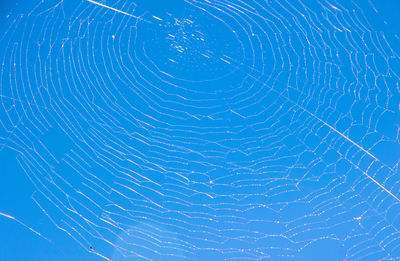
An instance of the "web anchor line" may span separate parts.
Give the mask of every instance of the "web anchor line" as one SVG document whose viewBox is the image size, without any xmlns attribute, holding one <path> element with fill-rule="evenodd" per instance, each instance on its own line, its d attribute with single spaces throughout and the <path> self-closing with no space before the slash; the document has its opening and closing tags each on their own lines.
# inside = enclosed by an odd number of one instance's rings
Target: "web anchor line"
<svg viewBox="0 0 400 261">
<path fill-rule="evenodd" d="M 38 236 L 49 242 L 52 242 L 42 234 L 31 227 L 27 225 L 15 217 L 5 213 L 1 212 L 0 213 L 0 217 L 3 217 L 14 221 L 21 225 Z"/>
<path fill-rule="evenodd" d="M 136 19 L 142 21 L 149 23 L 151 23 L 151 22 L 142 18 L 143 17 L 136 16 L 126 12 L 112 7 L 98 2 L 93 0 L 86 0 L 86 1 L 99 6 L 105 8 L 106 8 L 115 12 L 131 17 Z"/>
</svg>

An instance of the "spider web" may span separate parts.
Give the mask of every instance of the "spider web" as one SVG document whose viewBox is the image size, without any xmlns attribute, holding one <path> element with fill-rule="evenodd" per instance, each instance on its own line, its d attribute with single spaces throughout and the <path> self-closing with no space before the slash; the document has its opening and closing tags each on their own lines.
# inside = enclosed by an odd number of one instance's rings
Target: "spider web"
<svg viewBox="0 0 400 261">
<path fill-rule="evenodd" d="M 42 1 L 26 14 L 9 17 L 9 26 L 1 40 L 2 70 L 0 76 L 0 150 L 12 150 L 18 153 L 17 160 L 37 191 L 31 197 L 52 223 L 90 252 L 106 259 L 120 260 L 201 260 L 207 258 L 211 260 L 291 260 L 397 260 L 400 256 L 398 163 L 400 156 L 398 55 L 383 32 L 374 29 L 368 20 L 370 5 L 362 6 L 346 1 L 317 1 L 189 0 L 175 4 L 182 8 L 179 12 L 165 4 L 159 11 L 130 1 Z M 114 253 L 107 251 L 107 245 L 114 247 Z"/>
</svg>

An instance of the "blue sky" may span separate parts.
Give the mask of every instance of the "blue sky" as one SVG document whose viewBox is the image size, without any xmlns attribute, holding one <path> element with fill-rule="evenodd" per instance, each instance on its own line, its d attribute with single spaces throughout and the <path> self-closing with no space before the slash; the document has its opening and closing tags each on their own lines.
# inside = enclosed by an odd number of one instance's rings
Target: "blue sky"
<svg viewBox="0 0 400 261">
<path fill-rule="evenodd" d="M 42 1 L 3 1 L 0 5 L 0 57 L 2 68 L 0 75 L 0 260 L 342 260 L 378 260 L 399 258 L 399 161 L 400 157 L 399 66 L 398 10 L 400 5 L 397 1 L 264 1 L 177 1 L 128 1 L 46 0 Z"/>
</svg>

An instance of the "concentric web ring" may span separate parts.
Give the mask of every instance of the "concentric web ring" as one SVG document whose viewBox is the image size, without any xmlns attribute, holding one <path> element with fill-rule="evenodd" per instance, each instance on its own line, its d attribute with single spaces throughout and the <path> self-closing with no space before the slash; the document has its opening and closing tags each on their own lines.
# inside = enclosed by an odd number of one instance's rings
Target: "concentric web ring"
<svg viewBox="0 0 400 261">
<path fill-rule="evenodd" d="M 399 201 L 399 79 L 396 66 L 399 58 L 384 34 L 374 29 L 367 19 L 367 8 L 341 1 L 260 1 L 188 0 L 179 4 L 183 11 L 175 14 L 171 9 L 161 13 L 139 12 L 141 6 L 131 1 L 41 1 L 27 14 L 10 18 L 10 24 L 1 41 L 2 70 L 0 77 L 0 150 L 16 150 L 18 162 L 37 190 L 32 197 L 52 223 L 90 252 L 106 259 L 119 260 L 221 260 L 323 260 L 313 250 L 333 251 L 329 258 L 354 260 L 397 259 L 400 255 L 398 215 Z"/>
</svg>

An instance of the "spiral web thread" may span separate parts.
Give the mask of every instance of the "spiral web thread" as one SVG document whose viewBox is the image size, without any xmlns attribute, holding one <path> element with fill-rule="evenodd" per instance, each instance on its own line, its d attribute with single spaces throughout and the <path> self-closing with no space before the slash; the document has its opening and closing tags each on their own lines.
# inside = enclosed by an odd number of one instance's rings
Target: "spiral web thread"
<svg viewBox="0 0 400 261">
<path fill-rule="evenodd" d="M 397 73 L 398 55 L 382 32 L 374 30 L 361 6 L 343 1 L 317 1 L 311 5 L 308 1 L 260 1 L 188 0 L 184 3 L 192 16 L 156 15 L 137 12 L 138 5 L 130 1 L 42 1 L 27 14 L 8 18 L 10 23 L 1 41 L 2 70 L 0 77 L 0 149 L 17 151 L 17 160 L 37 191 L 31 197 L 55 226 L 70 236 L 88 251 L 107 259 L 112 255 L 101 248 L 111 244 L 122 256 L 153 260 L 198 259 L 202 252 L 232 260 L 252 260 L 305 257 L 307 248 L 319 242 L 336 242 L 348 260 L 381 259 L 394 260 L 400 257 L 399 208 L 399 77 Z M 221 39 L 213 40 L 213 26 L 223 28 Z"/>
</svg>

